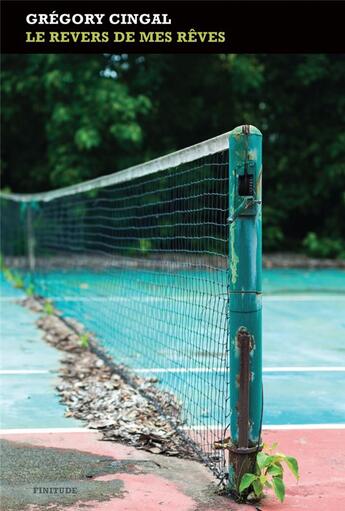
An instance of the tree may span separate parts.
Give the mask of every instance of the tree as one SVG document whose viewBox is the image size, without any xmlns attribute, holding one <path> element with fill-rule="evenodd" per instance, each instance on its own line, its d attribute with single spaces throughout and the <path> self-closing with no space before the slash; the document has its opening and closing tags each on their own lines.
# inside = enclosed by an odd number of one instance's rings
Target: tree
<svg viewBox="0 0 345 511">
<path fill-rule="evenodd" d="M 322 255 L 344 254 L 345 223 L 340 219 L 345 217 L 345 101 L 343 92 L 345 83 L 345 63 L 343 56 L 323 54 L 299 55 L 233 55 L 131 55 L 109 61 L 108 65 L 115 70 L 134 94 L 141 92 L 148 96 L 154 106 L 149 118 L 144 119 L 144 134 L 150 141 L 149 147 L 154 154 L 179 148 L 216 135 L 244 123 L 255 124 L 264 134 L 264 245 L 266 250 L 302 248 L 302 244 L 311 253 Z"/>
<path fill-rule="evenodd" d="M 303 249 L 315 254 L 338 255 L 344 253 L 345 218 L 345 101 L 343 92 L 345 81 L 345 61 L 342 55 L 317 54 L 237 55 L 176 55 L 8 55 L 3 58 L 3 152 L 4 173 L 3 186 L 8 186 L 15 191 L 36 191 L 70 184 L 120 169 L 215 136 L 243 123 L 255 124 L 264 134 L 264 246 L 266 250 Z"/>
<path fill-rule="evenodd" d="M 142 140 L 142 130 L 137 116 L 148 114 L 151 102 L 143 95 L 130 96 L 125 84 L 104 73 L 105 58 L 100 55 L 6 55 L 3 61 L 2 89 L 3 93 L 3 158 L 5 169 L 3 185 L 22 192 L 37 191 L 67 185 L 117 170 L 131 161 Z"/>
</svg>

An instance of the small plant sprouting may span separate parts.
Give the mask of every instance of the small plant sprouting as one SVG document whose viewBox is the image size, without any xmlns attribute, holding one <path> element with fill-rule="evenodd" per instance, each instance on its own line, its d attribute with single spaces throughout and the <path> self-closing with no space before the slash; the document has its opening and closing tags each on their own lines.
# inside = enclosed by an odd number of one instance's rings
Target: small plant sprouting
<svg viewBox="0 0 345 511">
<path fill-rule="evenodd" d="M 12 273 L 10 269 L 6 267 L 4 267 L 3 270 L 4 276 L 6 280 L 10 283 L 12 283 Z"/>
<path fill-rule="evenodd" d="M 23 289 L 24 287 L 24 281 L 22 277 L 21 277 L 19 273 L 13 271 L 6 267 L 3 267 L 3 271 L 5 279 L 16 288 Z"/>
<path fill-rule="evenodd" d="M 52 304 L 49 300 L 44 301 L 43 310 L 47 315 L 52 315 L 54 312 L 54 308 Z"/>
<path fill-rule="evenodd" d="M 139 240 L 139 244 L 140 250 L 143 255 L 147 255 L 150 251 L 152 248 L 152 244 L 150 240 L 145 238 Z"/>
<path fill-rule="evenodd" d="M 31 283 L 26 289 L 25 291 L 28 296 L 31 297 L 35 295 L 35 289 L 33 284 Z"/>
<path fill-rule="evenodd" d="M 261 452 L 257 454 L 255 473 L 246 473 L 242 476 L 239 488 L 240 495 L 252 488 L 253 496 L 258 500 L 264 496 L 264 488 L 273 488 L 275 494 L 279 501 L 283 503 L 285 496 L 285 486 L 283 481 L 284 469 L 283 463 L 285 463 L 297 480 L 299 479 L 299 475 L 298 462 L 294 457 L 288 456 L 278 452 L 274 453 L 274 452 L 278 444 L 274 444 L 270 447 L 264 446 L 267 450 L 267 452 Z"/>
<path fill-rule="evenodd" d="M 89 346 L 89 342 L 90 340 L 89 335 L 86 331 L 85 333 L 81 334 L 79 340 L 80 345 L 83 349 L 87 349 Z"/>
<path fill-rule="evenodd" d="M 17 273 L 14 273 L 13 277 L 13 281 L 14 287 L 18 288 L 19 289 L 24 289 L 24 281 L 22 277 Z"/>
</svg>

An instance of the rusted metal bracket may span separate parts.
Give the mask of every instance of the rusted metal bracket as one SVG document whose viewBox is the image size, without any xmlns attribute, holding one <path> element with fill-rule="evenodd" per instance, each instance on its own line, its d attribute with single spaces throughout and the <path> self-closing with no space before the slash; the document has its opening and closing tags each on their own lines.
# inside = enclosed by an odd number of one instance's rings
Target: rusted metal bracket
<svg viewBox="0 0 345 511">
<path fill-rule="evenodd" d="M 249 418 L 249 395 L 250 373 L 250 352 L 254 346 L 253 338 L 245 327 L 240 327 L 236 336 L 236 341 L 240 356 L 239 387 L 238 414 L 238 445 L 233 445 L 229 437 L 214 443 L 214 449 L 226 449 L 236 454 L 250 454 L 260 450 L 260 445 L 250 446 L 248 444 Z"/>
<path fill-rule="evenodd" d="M 242 448 L 231 445 L 229 445 L 228 450 L 236 454 L 241 454 L 245 455 L 257 452 L 261 450 L 262 448 L 263 447 L 259 445 L 258 447 L 257 445 L 250 447 Z"/>
<path fill-rule="evenodd" d="M 238 417 L 238 448 L 243 449 L 247 449 L 248 447 L 249 413 L 249 394 L 250 372 L 250 352 L 253 347 L 253 342 L 252 337 L 244 327 L 241 327 L 237 333 L 237 344 L 239 349 L 240 357 L 239 388 Z"/>
<path fill-rule="evenodd" d="M 248 197 L 243 200 L 239 206 L 234 212 L 232 216 L 228 218 L 228 223 L 230 224 L 234 222 L 238 216 L 240 216 L 243 212 L 256 205 L 260 205 L 262 201 L 256 200 L 250 197 Z"/>
<path fill-rule="evenodd" d="M 238 454 L 249 454 L 261 451 L 263 447 L 263 444 L 261 444 L 245 448 L 237 447 L 231 443 L 230 437 L 227 437 L 226 439 L 220 440 L 214 442 L 213 446 L 215 450 L 228 450 L 233 453 Z"/>
</svg>

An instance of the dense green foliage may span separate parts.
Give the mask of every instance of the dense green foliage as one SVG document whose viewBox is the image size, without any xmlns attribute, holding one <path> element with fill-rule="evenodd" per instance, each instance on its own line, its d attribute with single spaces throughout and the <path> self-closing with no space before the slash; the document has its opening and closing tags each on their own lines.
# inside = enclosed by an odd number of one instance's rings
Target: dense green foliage
<svg viewBox="0 0 345 511">
<path fill-rule="evenodd" d="M 106 63 L 103 56 L 59 55 L 18 55 L 5 57 L 3 61 L 3 159 L 5 168 L 4 185 L 9 185 L 12 190 L 31 191 L 63 186 L 110 172 L 115 168 L 121 168 L 131 162 L 135 156 L 142 138 L 142 131 L 137 116 L 146 113 L 150 106 L 149 99 L 141 95 L 131 96 L 123 83 L 100 76 Z"/>
<path fill-rule="evenodd" d="M 66 185 L 114 171 L 219 134 L 243 123 L 255 124 L 264 133 L 264 246 L 266 250 L 289 249 L 305 250 L 312 255 L 344 257 L 345 213 L 345 61 L 342 55 L 309 55 L 12 55 L 4 56 L 2 65 L 3 137 L 3 186 L 21 192 L 38 191 Z"/>
</svg>

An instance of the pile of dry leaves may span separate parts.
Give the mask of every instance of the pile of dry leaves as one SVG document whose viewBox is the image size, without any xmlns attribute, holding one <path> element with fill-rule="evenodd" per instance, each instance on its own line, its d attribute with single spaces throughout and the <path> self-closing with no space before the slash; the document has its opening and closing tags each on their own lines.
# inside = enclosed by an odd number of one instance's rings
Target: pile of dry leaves
<svg viewBox="0 0 345 511">
<path fill-rule="evenodd" d="M 23 305 L 36 312 L 42 313 L 36 325 L 44 331 L 44 340 L 64 353 L 60 370 L 61 382 L 56 386 L 62 401 L 67 407 L 66 416 L 87 421 L 88 427 L 102 431 L 104 440 L 122 441 L 156 454 L 160 453 L 172 456 L 194 457 L 192 449 L 173 428 L 172 424 L 179 425 L 180 405 L 172 394 L 159 390 L 154 380 L 136 377 L 126 372 L 124 366 L 117 366 L 110 362 L 106 354 L 96 346 L 94 338 L 88 338 L 87 346 L 83 347 L 80 342 L 83 331 L 83 326 L 73 320 L 66 321 L 60 317 L 55 309 L 49 314 L 45 314 L 43 302 L 32 297 L 22 300 Z"/>
</svg>

